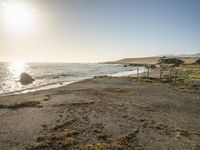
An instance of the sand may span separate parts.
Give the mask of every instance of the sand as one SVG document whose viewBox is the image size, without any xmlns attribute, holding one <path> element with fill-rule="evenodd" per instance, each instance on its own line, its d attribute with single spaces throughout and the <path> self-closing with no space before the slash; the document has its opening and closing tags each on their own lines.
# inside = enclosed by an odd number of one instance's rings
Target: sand
<svg viewBox="0 0 200 150">
<path fill-rule="evenodd" d="M 0 150 L 7 150 L 24 144 L 27 145 L 40 142 L 44 144 L 43 147 L 38 147 L 38 149 L 79 149 L 88 147 L 101 147 L 105 149 L 117 148 L 122 149 L 144 149 L 153 150 L 157 149 L 186 150 L 200 149 L 200 93 L 190 93 L 177 91 L 170 87 L 159 83 L 155 83 L 137 82 L 124 77 L 116 78 L 112 77 L 97 77 L 76 83 L 63 87 L 30 93 L 13 96 L 9 96 L 0 98 Z M 44 140 L 44 135 L 55 138 Z"/>
</svg>

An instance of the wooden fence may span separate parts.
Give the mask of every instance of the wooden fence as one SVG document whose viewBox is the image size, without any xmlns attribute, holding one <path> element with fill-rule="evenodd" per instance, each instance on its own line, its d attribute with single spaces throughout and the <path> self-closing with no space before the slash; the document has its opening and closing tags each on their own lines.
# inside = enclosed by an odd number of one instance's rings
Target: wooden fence
<svg viewBox="0 0 200 150">
<path fill-rule="evenodd" d="M 186 80 L 191 80 L 200 82 L 200 76 L 196 75 L 197 76 L 193 76 L 193 74 L 189 71 L 187 70 L 185 71 L 181 69 L 175 67 L 171 67 L 157 68 L 146 67 L 146 72 L 140 73 L 140 68 L 137 68 L 137 77 L 139 81 L 140 77 L 153 78 L 160 80 L 160 82 L 169 82 L 178 83 L 182 83 Z M 196 66 L 197 67 L 192 68 L 200 71 L 200 67 Z"/>
</svg>

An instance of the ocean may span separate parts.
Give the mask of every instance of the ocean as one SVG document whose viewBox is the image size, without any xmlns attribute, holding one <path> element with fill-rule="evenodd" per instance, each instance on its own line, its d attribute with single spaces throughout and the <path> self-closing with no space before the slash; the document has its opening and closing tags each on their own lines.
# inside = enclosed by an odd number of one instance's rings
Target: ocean
<svg viewBox="0 0 200 150">
<path fill-rule="evenodd" d="M 113 76 L 124 76 L 136 73 L 136 67 L 129 66 L 127 67 L 117 64 L 104 64 L 86 63 L 82 64 L 74 63 L 30 63 L 15 62 L 11 63 L 0 63 L 0 96 L 19 94 L 24 93 L 53 88 L 66 85 L 75 82 L 94 77 L 95 76 L 100 76 L 104 75 Z M 20 76 L 23 72 L 27 73 L 32 76 L 36 80 L 31 84 L 27 85 L 23 85 L 19 82 Z M 141 67 L 140 70 L 142 73 L 145 69 Z"/>
</svg>

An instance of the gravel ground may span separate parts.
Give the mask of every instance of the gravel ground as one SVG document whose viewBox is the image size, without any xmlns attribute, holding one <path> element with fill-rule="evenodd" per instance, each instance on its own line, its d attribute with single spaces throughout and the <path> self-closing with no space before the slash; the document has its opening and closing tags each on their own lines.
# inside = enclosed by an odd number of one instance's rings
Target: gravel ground
<svg viewBox="0 0 200 150">
<path fill-rule="evenodd" d="M 157 149 L 166 150 L 200 150 L 200 93 L 190 93 L 177 91 L 170 87 L 159 83 L 148 83 L 132 81 L 128 78 L 99 77 L 72 84 L 64 87 L 20 95 L 4 97 L 0 98 L 0 150 L 6 150 L 23 145 L 34 145 L 39 143 L 43 143 L 43 147 L 37 147 L 37 149 L 64 149 L 83 149 L 87 147 L 101 147 L 105 149 L 138 149 L 153 150 Z M 51 138 L 44 139 L 44 135 L 47 135 Z M 59 135 L 60 137 L 54 137 Z"/>
</svg>

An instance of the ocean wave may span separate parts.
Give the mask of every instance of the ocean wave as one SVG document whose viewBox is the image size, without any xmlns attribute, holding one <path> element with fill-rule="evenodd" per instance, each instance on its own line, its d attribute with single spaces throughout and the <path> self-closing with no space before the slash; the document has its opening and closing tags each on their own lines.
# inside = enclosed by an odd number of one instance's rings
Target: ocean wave
<svg viewBox="0 0 200 150">
<path fill-rule="evenodd" d="M 68 84 L 80 81 L 87 79 L 88 78 L 82 78 L 84 79 L 80 79 L 69 81 L 65 81 L 55 82 L 44 84 L 39 86 L 35 86 L 28 88 L 14 91 L 10 92 L 7 92 L 0 94 L 1 97 L 5 96 L 14 95 L 31 92 L 42 90 L 53 88 L 64 86 Z"/>
<path fill-rule="evenodd" d="M 74 77 L 77 75 L 73 74 L 58 74 L 54 75 L 56 74 L 53 74 L 49 75 L 45 75 L 39 76 L 37 77 L 36 75 L 35 79 L 54 79 L 62 77 Z"/>
</svg>

